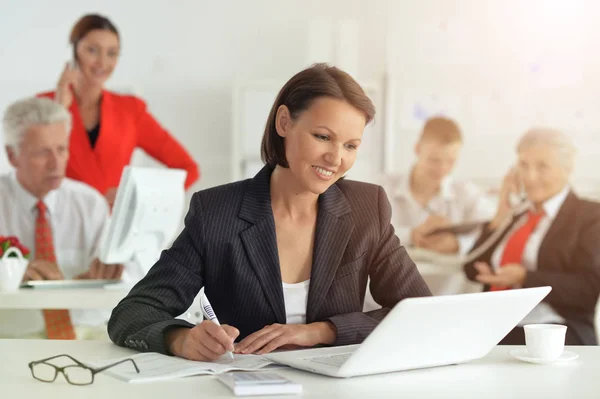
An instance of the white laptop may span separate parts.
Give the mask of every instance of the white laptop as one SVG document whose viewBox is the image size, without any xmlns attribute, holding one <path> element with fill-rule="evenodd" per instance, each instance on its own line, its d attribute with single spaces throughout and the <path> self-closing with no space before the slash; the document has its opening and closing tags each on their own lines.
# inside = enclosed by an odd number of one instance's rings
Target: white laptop
<svg viewBox="0 0 600 399">
<path fill-rule="evenodd" d="M 501 291 L 443 296 L 408 298 L 398 303 L 373 331 L 362 344 L 345 346 L 279 352 L 266 355 L 269 359 L 295 368 L 335 377 L 349 377 L 462 363 L 483 357 L 492 349 L 551 291 L 551 286 Z"/>
</svg>

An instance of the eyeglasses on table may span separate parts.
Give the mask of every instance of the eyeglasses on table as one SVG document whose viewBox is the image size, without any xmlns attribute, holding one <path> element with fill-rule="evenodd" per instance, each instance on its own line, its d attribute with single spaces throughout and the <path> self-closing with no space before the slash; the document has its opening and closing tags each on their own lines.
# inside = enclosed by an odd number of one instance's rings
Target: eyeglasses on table
<svg viewBox="0 0 600 399">
<path fill-rule="evenodd" d="M 137 373 L 139 373 L 139 369 L 134 360 L 130 358 L 121 360 L 111 364 L 96 368 L 90 367 L 86 365 L 67 354 L 61 354 L 44 359 L 30 362 L 28 365 L 34 378 L 40 381 L 50 383 L 55 381 L 58 374 L 62 373 L 64 377 L 69 384 L 81 386 L 84 385 L 89 385 L 93 383 L 96 374 L 113 367 L 126 362 L 131 362 Z M 61 367 L 47 362 L 62 357 L 68 358 L 76 364 Z"/>
</svg>

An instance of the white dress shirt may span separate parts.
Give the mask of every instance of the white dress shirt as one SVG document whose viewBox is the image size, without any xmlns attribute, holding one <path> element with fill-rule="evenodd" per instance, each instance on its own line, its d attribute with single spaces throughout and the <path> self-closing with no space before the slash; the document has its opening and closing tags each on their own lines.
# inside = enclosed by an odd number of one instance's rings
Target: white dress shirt
<svg viewBox="0 0 600 399">
<path fill-rule="evenodd" d="M 495 215 L 496 207 L 492 201 L 488 199 L 480 189 L 472 183 L 456 181 L 450 176 L 443 180 L 438 194 L 431 199 L 425 208 L 414 197 L 410 188 L 410 174 L 386 178 L 383 184 L 392 205 L 392 223 L 402 244 L 406 246 L 412 245 L 411 238 L 412 230 L 426 221 L 431 214 L 435 214 L 444 217 L 454 224 L 489 220 Z M 466 254 L 472 247 L 481 231 L 476 231 L 458 236 L 459 254 Z"/>
<path fill-rule="evenodd" d="M 568 195 L 571 188 L 567 186 L 561 191 L 543 203 L 543 207 L 545 214 L 540 220 L 534 230 L 529 237 L 524 249 L 520 264 L 525 267 L 528 271 L 533 271 L 537 270 L 537 266 L 539 250 L 545 236 Z M 532 310 L 519 325 L 538 323 L 560 323 L 564 322 L 564 318 L 557 313 L 547 302 L 541 302 L 537 307 Z M 491 265 L 496 271 L 500 266 L 503 252 L 509 239 L 517 229 L 521 227 L 526 223 L 528 216 L 527 211 L 513 226 L 505 236 L 502 242 L 497 246 L 492 255 L 491 260 Z M 529 209 L 533 209 L 533 205 L 529 204 Z"/>
<path fill-rule="evenodd" d="M 306 324 L 306 311 L 310 281 L 310 279 L 297 283 L 291 284 L 282 282 L 286 315 L 286 324 Z"/>
<path fill-rule="evenodd" d="M 70 279 L 88 270 L 91 262 L 97 253 L 99 240 L 108 217 L 109 209 L 105 198 L 94 189 L 82 183 L 65 178 L 59 188 L 47 194 L 43 201 L 48 211 L 47 215 L 52 229 L 57 262 L 66 280 Z M 30 259 L 35 259 L 35 228 L 37 213 L 36 205 L 38 200 L 21 185 L 14 172 L 0 177 L 0 236 L 16 236 L 31 252 Z M 0 310 L 0 337 L 15 337 L 40 333 L 46 329 L 41 311 L 33 310 Z M 71 310 L 71 318 L 74 326 L 96 326 L 106 323 L 110 314 L 108 310 Z"/>
</svg>

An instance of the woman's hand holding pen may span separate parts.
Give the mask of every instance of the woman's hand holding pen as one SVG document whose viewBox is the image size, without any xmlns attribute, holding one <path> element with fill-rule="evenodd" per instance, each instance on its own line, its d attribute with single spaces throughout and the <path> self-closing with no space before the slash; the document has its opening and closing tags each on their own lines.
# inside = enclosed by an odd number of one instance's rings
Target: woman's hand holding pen
<svg viewBox="0 0 600 399">
<path fill-rule="evenodd" d="M 234 351 L 233 341 L 239 336 L 239 331 L 234 327 L 227 325 L 219 325 L 210 321 L 206 320 L 192 328 L 177 328 L 170 331 L 166 334 L 165 341 L 168 349 L 174 355 L 191 360 L 202 361 L 212 361 L 216 360 L 228 351 Z"/>
<path fill-rule="evenodd" d="M 321 344 L 333 344 L 337 336 L 337 332 L 335 326 L 330 322 L 317 322 L 308 324 L 272 324 L 248 336 L 235 346 L 235 353 L 248 354 L 254 353 L 259 354 L 265 354 L 277 349 L 282 348 L 311 347 Z"/>
</svg>

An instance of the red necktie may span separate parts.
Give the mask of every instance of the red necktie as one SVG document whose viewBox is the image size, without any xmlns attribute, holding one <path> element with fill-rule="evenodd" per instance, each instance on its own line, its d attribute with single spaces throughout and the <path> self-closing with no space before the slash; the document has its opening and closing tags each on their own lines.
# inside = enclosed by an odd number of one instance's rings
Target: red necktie
<svg viewBox="0 0 600 399">
<path fill-rule="evenodd" d="M 38 216 L 36 220 L 35 235 L 35 258 L 51 262 L 56 263 L 56 257 L 54 249 L 52 230 L 46 215 L 46 207 L 41 200 L 36 204 L 38 211 Z M 71 322 L 69 311 L 65 309 L 44 309 L 43 312 L 48 339 L 62 339 L 67 340 L 76 338 L 73 326 Z"/>
<path fill-rule="evenodd" d="M 500 267 L 510 264 L 521 264 L 522 260 L 522 257 L 527 241 L 537 225 L 545 214 L 543 210 L 535 214 L 531 209 L 528 213 L 528 217 L 526 223 L 515 231 L 513 233 L 508 240 L 503 252 L 500 264 Z M 491 286 L 489 291 L 498 291 L 508 289 L 508 287 Z"/>
</svg>

